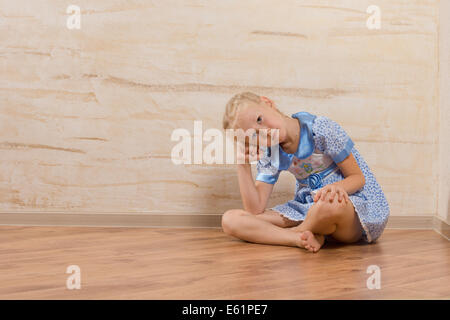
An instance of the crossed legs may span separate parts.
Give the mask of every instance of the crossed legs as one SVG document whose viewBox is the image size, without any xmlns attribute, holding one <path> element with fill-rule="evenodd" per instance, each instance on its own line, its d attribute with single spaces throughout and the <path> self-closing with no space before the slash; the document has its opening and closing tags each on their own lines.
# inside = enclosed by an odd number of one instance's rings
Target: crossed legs
<svg viewBox="0 0 450 320">
<path fill-rule="evenodd" d="M 260 214 L 253 214 L 241 209 L 227 210 L 222 217 L 222 227 L 225 233 L 246 241 L 255 243 L 303 247 L 313 252 L 317 252 L 323 243 L 323 235 L 330 235 L 339 242 L 350 243 L 358 241 L 361 237 L 362 233 L 362 228 L 352 203 L 343 201 L 339 202 L 336 195 L 334 199 L 330 199 L 330 193 L 327 193 L 326 199 L 318 201 L 311 206 L 304 221 L 293 221 L 284 217 L 277 212 L 272 210 L 267 210 Z"/>
</svg>

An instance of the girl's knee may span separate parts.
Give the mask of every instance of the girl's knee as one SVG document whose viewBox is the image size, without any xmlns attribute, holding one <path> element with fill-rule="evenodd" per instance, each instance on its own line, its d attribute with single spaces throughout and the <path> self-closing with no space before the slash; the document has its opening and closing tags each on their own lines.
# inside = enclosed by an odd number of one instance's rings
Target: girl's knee
<svg viewBox="0 0 450 320">
<path fill-rule="evenodd" d="M 245 214 L 249 214 L 247 212 L 241 209 L 232 209 L 227 211 L 222 215 L 221 224 L 223 231 L 228 234 L 232 234 L 234 230 L 235 230 L 239 223 L 238 222 L 239 217 Z"/>
<path fill-rule="evenodd" d="M 342 202 L 335 200 L 332 202 L 325 200 L 320 200 L 314 205 L 316 206 L 315 211 L 314 213 L 319 220 L 323 220 L 336 222 L 343 213 L 345 213 L 346 203 L 344 199 Z"/>
</svg>

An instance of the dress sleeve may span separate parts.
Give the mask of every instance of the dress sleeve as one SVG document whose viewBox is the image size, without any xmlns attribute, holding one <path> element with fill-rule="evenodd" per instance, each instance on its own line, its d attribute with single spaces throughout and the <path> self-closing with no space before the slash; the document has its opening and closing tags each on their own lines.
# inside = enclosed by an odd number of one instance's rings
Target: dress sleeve
<svg viewBox="0 0 450 320">
<path fill-rule="evenodd" d="M 281 170 L 279 170 L 277 166 L 274 165 L 270 157 L 267 152 L 266 152 L 264 156 L 259 160 L 258 161 L 256 167 L 257 169 L 256 180 L 265 182 L 271 184 L 275 184 L 277 181 Z"/>
<path fill-rule="evenodd" d="M 314 124 L 314 135 L 316 147 L 325 154 L 331 157 L 336 164 L 346 159 L 351 153 L 354 143 L 350 137 L 342 127 L 336 122 L 324 116 L 318 117 L 318 118 Z"/>
</svg>

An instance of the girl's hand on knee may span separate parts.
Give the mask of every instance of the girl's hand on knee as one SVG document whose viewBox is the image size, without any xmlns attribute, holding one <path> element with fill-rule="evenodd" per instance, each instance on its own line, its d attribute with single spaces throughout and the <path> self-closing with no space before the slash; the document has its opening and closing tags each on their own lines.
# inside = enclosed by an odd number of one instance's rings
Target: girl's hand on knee
<svg viewBox="0 0 450 320">
<path fill-rule="evenodd" d="M 347 193 L 343 187 L 339 186 L 331 184 L 330 184 L 323 187 L 317 191 L 315 196 L 314 197 L 314 202 L 316 202 L 320 200 L 333 202 L 336 196 L 338 196 L 338 201 L 341 202 L 345 200 L 347 204 L 350 201 Z"/>
</svg>

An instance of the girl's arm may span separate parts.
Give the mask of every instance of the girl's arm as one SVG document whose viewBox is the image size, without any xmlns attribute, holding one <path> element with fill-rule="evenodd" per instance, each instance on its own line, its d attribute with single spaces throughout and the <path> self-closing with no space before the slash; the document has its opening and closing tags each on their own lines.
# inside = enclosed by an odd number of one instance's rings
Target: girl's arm
<svg viewBox="0 0 450 320">
<path fill-rule="evenodd" d="M 335 186 L 344 189 L 347 195 L 342 196 L 349 202 L 348 196 L 354 193 L 362 188 L 365 184 L 365 178 L 357 162 L 352 153 L 350 155 L 344 160 L 338 163 L 337 164 L 341 171 L 344 177 L 344 179 L 330 184 L 325 186 L 315 193 L 313 198 L 314 202 L 318 201 L 320 199 L 324 200 L 328 192 L 331 192 L 331 199 L 333 199 L 337 191 L 332 189 L 330 186 Z M 341 196 L 340 194 L 339 199 L 342 199 Z"/>
<path fill-rule="evenodd" d="M 361 189 L 365 184 L 365 178 L 356 160 L 351 153 L 346 159 L 341 162 L 337 163 L 337 164 L 341 171 L 345 179 L 333 183 L 331 184 L 340 186 L 346 191 L 348 195 L 350 195 Z"/>
<path fill-rule="evenodd" d="M 237 164 L 239 186 L 242 199 L 244 207 L 244 210 L 253 214 L 259 214 L 264 212 L 269 198 L 274 186 L 275 185 L 259 181 L 254 182 L 252 175 L 251 169 L 251 165 L 247 163 L 243 164 Z"/>
</svg>

